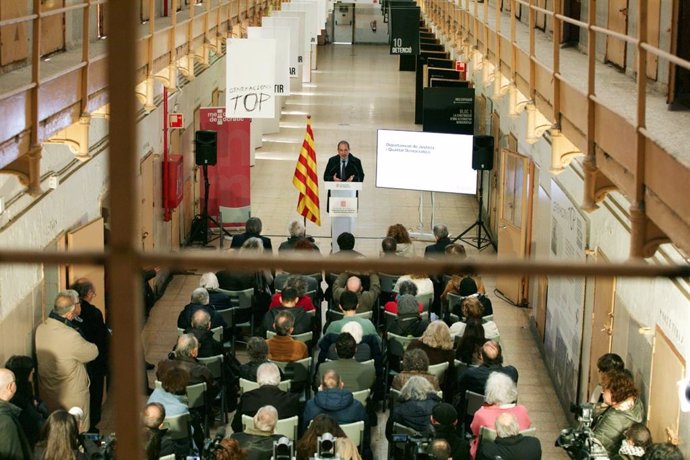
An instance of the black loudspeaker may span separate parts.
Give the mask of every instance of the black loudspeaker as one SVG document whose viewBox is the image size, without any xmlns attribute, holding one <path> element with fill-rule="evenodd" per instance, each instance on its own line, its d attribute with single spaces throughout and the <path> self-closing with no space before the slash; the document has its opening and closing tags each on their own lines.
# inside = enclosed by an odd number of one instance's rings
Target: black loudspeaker
<svg viewBox="0 0 690 460">
<path fill-rule="evenodd" d="M 195 132 L 195 159 L 196 165 L 216 165 L 217 161 L 217 132 L 209 130 L 200 130 Z"/>
<path fill-rule="evenodd" d="M 472 169 L 476 170 L 493 170 L 493 162 L 494 140 L 493 136 L 483 135 L 474 135 L 473 140 Z"/>
</svg>

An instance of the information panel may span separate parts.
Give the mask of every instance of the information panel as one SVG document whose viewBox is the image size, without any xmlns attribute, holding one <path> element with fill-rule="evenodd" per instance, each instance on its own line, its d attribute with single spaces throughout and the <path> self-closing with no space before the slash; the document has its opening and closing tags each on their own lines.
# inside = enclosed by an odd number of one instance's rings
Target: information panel
<svg viewBox="0 0 690 460">
<path fill-rule="evenodd" d="M 416 55 L 419 51 L 419 28 L 420 9 L 417 7 L 409 7 L 399 8 L 390 8 L 390 54 L 397 55 Z"/>
<path fill-rule="evenodd" d="M 274 39 L 227 39 L 226 78 L 226 117 L 231 118 L 275 118 L 275 107 L 276 61 L 275 63 L 276 44 Z M 255 58 L 260 55 L 262 59 Z"/>
</svg>

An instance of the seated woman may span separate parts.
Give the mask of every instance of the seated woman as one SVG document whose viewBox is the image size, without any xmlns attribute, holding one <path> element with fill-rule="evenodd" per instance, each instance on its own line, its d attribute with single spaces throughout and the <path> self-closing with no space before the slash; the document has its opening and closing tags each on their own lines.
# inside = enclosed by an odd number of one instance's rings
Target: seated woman
<svg viewBox="0 0 690 460">
<path fill-rule="evenodd" d="M 520 431 L 526 430 L 531 427 L 531 422 L 526 407 L 516 404 L 518 394 L 515 382 L 507 375 L 500 372 L 492 372 L 489 377 L 486 384 L 485 399 L 485 404 L 475 413 L 470 427 L 473 438 L 470 445 L 470 454 L 473 459 L 476 457 L 479 433 L 482 426 L 491 428 L 495 428 L 495 422 L 498 416 L 505 412 L 512 413 L 517 419 Z"/>
<path fill-rule="evenodd" d="M 441 401 L 434 388 L 426 379 L 420 376 L 412 376 L 405 384 L 402 389 L 399 397 L 393 407 L 389 418 L 386 425 L 386 437 L 391 443 L 394 430 L 394 422 L 411 428 L 422 434 L 428 434 L 430 427 L 430 418 L 433 408 Z"/>
<path fill-rule="evenodd" d="M 393 317 L 386 315 L 386 331 L 397 335 L 404 336 L 420 337 L 429 325 L 429 321 L 421 318 L 419 308 L 420 305 L 414 296 L 407 294 L 398 296 L 397 302 L 397 316 Z"/>
<path fill-rule="evenodd" d="M 460 311 L 450 311 L 448 308 L 448 294 L 451 293 L 458 295 L 463 298 L 475 298 L 483 305 L 483 315 L 493 315 L 493 310 L 491 300 L 485 295 L 478 290 L 478 285 L 472 277 L 468 276 L 461 277 L 454 275 L 447 284 L 441 296 L 441 300 L 443 303 L 445 312 L 454 314 L 463 313 Z"/>
<path fill-rule="evenodd" d="M 240 446 L 239 442 L 235 439 L 228 438 L 224 438 L 220 443 L 219 447 L 215 452 L 215 460 L 247 460 L 247 452 L 242 448 Z"/>
<path fill-rule="evenodd" d="M 615 457 L 620 449 L 626 430 L 636 423 L 642 423 L 644 419 L 644 406 L 638 395 L 632 376 L 628 370 L 612 371 L 606 375 L 605 380 L 602 384 L 604 402 L 606 406 L 595 414 L 592 426 L 594 437 L 601 442 L 606 449 L 610 457 Z"/>
<path fill-rule="evenodd" d="M 481 362 L 481 348 L 486 341 L 485 332 L 481 319 L 470 317 L 465 328 L 456 353 L 456 358 L 467 365 L 479 365 Z M 452 335 L 454 323 L 450 329 Z"/>
<path fill-rule="evenodd" d="M 466 251 L 463 245 L 456 243 L 446 246 L 445 250 L 445 254 L 448 256 L 457 258 L 461 260 L 467 259 Z M 476 283 L 477 287 L 477 292 L 483 295 L 486 295 L 486 290 L 480 275 L 473 273 L 459 273 L 454 275 L 460 278 L 469 277 Z"/>
<path fill-rule="evenodd" d="M 74 416 L 63 410 L 57 410 L 49 416 L 43 428 L 41 439 L 35 447 L 34 455 L 34 459 L 41 460 L 62 460 L 66 459 L 83 460 L 88 459 L 87 455 L 79 451 L 79 443 L 77 422 Z"/>
<path fill-rule="evenodd" d="M 463 300 L 461 304 L 460 312 L 464 320 L 458 321 L 454 323 L 450 326 L 450 331 L 453 336 L 463 336 L 467 321 L 471 318 L 478 320 L 483 323 L 484 333 L 485 337 L 490 340 L 495 339 L 500 336 L 496 323 L 493 320 L 489 321 L 483 322 L 483 316 L 487 315 L 484 310 L 484 306 L 477 297 L 470 297 Z"/>
<path fill-rule="evenodd" d="M 18 417 L 21 427 L 26 435 L 30 445 L 34 446 L 39 439 L 42 428 L 48 415 L 48 410 L 44 403 L 40 401 L 35 397 L 34 390 L 34 385 L 35 367 L 33 359 L 28 356 L 23 356 L 15 355 L 10 357 L 4 366 L 15 374 L 16 393 L 9 402 L 20 408 L 21 412 Z"/>
<path fill-rule="evenodd" d="M 429 362 L 428 357 L 424 351 L 420 349 L 408 350 L 403 354 L 402 371 L 394 376 L 391 387 L 396 390 L 401 390 L 408 380 L 413 377 L 421 377 L 427 380 L 430 384 L 434 391 L 440 390 L 438 379 L 433 375 L 428 372 Z"/>
<path fill-rule="evenodd" d="M 396 283 L 398 295 L 393 301 L 386 302 L 384 306 L 384 310 L 391 313 L 398 314 L 398 302 L 401 296 L 406 295 L 410 295 L 414 298 L 418 293 L 418 289 L 416 284 L 408 280 L 409 281 L 404 281 L 398 285 Z M 420 303 L 418 303 L 418 309 L 419 313 L 423 313 L 423 305 Z"/>
<path fill-rule="evenodd" d="M 219 282 L 215 273 L 211 272 L 203 273 L 200 279 L 199 286 L 204 288 L 208 291 L 210 304 L 214 306 L 216 310 L 225 310 L 232 307 L 230 296 L 223 292 L 219 291 Z"/>
<path fill-rule="evenodd" d="M 147 404 L 152 403 L 159 403 L 164 406 L 166 414 L 169 418 L 190 412 L 185 402 L 186 388 L 189 380 L 189 376 L 187 372 L 181 369 L 174 368 L 163 374 L 161 384 L 162 388 L 156 388 L 149 397 Z"/>
<path fill-rule="evenodd" d="M 449 369 L 453 369 L 455 354 L 453 347 L 453 343 L 448 326 L 443 321 L 437 320 L 430 323 L 420 338 L 412 341 L 408 346 L 407 350 L 420 349 L 424 351 L 428 355 L 430 366 L 444 362 L 449 362 Z"/>
<path fill-rule="evenodd" d="M 395 239 L 396 243 L 396 254 L 400 256 L 409 257 L 415 256 L 415 250 L 407 229 L 401 224 L 394 224 L 389 227 L 386 236 Z"/>
<path fill-rule="evenodd" d="M 297 274 L 287 277 L 283 286 L 281 286 L 281 291 L 288 287 L 291 287 L 297 290 L 298 300 L 296 306 L 302 308 L 308 312 L 316 309 L 313 303 L 311 296 L 307 295 L 308 289 L 308 281 L 305 276 Z M 277 291 L 272 297 L 269 309 L 281 306 L 281 294 Z"/>
<path fill-rule="evenodd" d="M 327 433 L 335 438 L 335 455 L 344 460 L 362 460 L 357 447 L 346 435 L 335 420 L 331 417 L 324 414 L 320 414 L 313 419 L 309 427 L 296 444 L 296 452 L 297 460 L 308 460 L 314 457 L 317 452 L 317 439 Z"/>
</svg>

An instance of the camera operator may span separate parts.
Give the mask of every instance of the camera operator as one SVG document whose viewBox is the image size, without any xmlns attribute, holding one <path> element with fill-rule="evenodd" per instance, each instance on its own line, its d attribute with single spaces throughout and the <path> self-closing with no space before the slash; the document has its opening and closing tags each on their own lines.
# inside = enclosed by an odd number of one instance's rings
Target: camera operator
<svg viewBox="0 0 690 460">
<path fill-rule="evenodd" d="M 599 413 L 594 416 L 592 427 L 593 436 L 605 447 L 610 457 L 615 458 L 621 446 L 626 430 L 636 423 L 641 423 L 644 418 L 644 406 L 638 397 L 632 376 L 629 371 L 613 371 L 608 374 L 602 386 L 604 403 L 608 406 Z"/>
</svg>

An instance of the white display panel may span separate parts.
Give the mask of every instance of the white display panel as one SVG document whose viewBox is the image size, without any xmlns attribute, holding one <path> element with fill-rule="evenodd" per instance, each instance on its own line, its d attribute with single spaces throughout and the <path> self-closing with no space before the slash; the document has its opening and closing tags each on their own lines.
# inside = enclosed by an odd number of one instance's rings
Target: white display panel
<svg viewBox="0 0 690 460">
<path fill-rule="evenodd" d="M 379 129 L 377 137 L 376 187 L 467 194 L 476 194 L 477 173 L 472 167 L 473 136 L 469 135 L 389 130 Z"/>
</svg>

